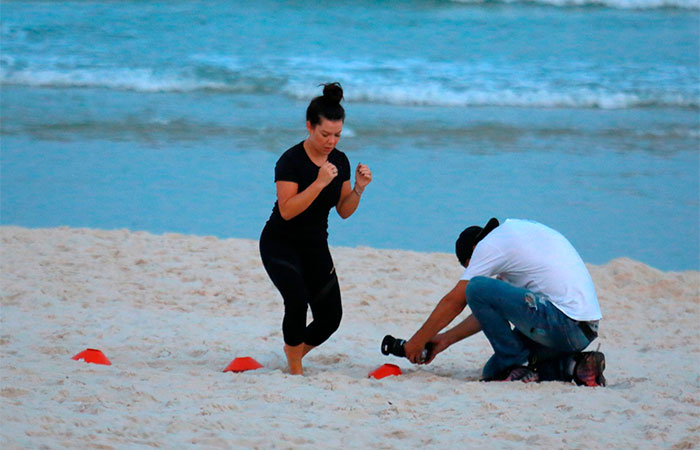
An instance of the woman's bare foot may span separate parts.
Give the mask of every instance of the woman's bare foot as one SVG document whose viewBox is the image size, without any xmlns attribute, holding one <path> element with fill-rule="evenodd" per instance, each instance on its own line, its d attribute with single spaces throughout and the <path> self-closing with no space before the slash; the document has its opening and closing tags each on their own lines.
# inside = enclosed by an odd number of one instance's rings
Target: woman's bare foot
<svg viewBox="0 0 700 450">
<path fill-rule="evenodd" d="M 296 346 L 290 346 L 286 344 L 284 346 L 284 351 L 286 355 L 290 374 L 295 375 L 303 375 L 302 359 L 305 353 L 305 344 L 301 344 Z"/>
<path fill-rule="evenodd" d="M 307 344 L 303 344 L 303 353 L 302 358 L 313 349 L 316 347 Z"/>
</svg>

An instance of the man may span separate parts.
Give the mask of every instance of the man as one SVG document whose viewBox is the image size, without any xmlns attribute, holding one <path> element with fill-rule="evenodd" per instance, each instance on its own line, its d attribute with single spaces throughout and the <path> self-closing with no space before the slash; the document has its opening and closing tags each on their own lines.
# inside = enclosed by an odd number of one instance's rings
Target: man
<svg viewBox="0 0 700 450">
<path fill-rule="evenodd" d="M 533 221 L 507 219 L 502 225 L 493 217 L 485 227 L 473 226 L 463 230 L 456 243 L 457 258 L 465 270 L 457 285 L 442 298 L 424 324 L 404 346 L 406 357 L 414 363 L 428 364 L 441 352 L 451 345 L 480 331 L 484 332 L 495 352 L 483 368 L 483 381 L 507 380 L 538 381 L 575 381 L 578 385 L 605 386 L 604 369 L 606 360 L 601 352 L 582 352 L 597 336 L 598 322 L 602 317 L 593 283 L 583 261 L 568 240 L 555 230 Z M 465 320 L 447 331 L 440 333 L 468 304 L 472 312 Z M 433 344 L 426 359 L 421 361 L 421 353 L 428 343 Z"/>
</svg>

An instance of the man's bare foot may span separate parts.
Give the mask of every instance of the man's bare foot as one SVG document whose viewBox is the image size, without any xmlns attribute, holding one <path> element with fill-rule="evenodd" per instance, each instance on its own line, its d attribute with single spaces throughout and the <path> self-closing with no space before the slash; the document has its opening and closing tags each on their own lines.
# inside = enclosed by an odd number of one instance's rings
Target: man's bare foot
<svg viewBox="0 0 700 450">
<path fill-rule="evenodd" d="M 286 344 L 284 346 L 284 351 L 286 355 L 290 374 L 295 375 L 303 375 L 302 359 L 304 354 L 304 350 L 305 344 L 301 344 L 296 346 L 290 346 Z"/>
</svg>

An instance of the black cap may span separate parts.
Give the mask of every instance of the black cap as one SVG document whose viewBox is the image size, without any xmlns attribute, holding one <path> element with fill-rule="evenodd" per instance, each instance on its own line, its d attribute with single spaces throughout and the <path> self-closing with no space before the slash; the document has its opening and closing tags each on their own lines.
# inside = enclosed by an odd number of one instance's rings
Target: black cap
<svg viewBox="0 0 700 450">
<path fill-rule="evenodd" d="M 464 266 L 471 257 L 475 246 L 479 242 L 494 229 L 499 226 L 499 221 L 495 218 L 491 218 L 488 222 L 485 227 L 475 226 L 471 226 L 465 229 L 460 235 L 456 242 L 455 249 L 457 257 L 461 265 Z"/>
</svg>

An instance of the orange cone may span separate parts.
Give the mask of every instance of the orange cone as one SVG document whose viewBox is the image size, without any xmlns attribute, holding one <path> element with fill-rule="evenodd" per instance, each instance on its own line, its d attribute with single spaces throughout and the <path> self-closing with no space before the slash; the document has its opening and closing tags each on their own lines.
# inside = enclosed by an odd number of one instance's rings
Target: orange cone
<svg viewBox="0 0 700 450">
<path fill-rule="evenodd" d="M 385 364 L 369 373 L 368 377 L 379 379 L 392 375 L 397 376 L 402 374 L 401 369 L 397 366 L 393 364 Z"/>
<path fill-rule="evenodd" d="M 224 370 L 224 372 L 232 371 L 235 372 L 240 372 L 262 368 L 263 366 L 251 357 L 236 357 Z"/>
<path fill-rule="evenodd" d="M 88 348 L 72 357 L 73 360 L 78 360 L 83 359 L 87 363 L 92 363 L 106 365 L 111 365 L 111 363 L 108 359 L 100 350 Z"/>
</svg>

